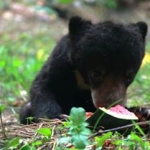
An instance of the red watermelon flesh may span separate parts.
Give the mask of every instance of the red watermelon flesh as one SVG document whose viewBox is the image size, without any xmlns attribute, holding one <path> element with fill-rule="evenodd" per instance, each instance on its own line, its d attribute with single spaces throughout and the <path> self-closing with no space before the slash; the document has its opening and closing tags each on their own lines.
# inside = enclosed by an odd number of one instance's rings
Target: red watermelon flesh
<svg viewBox="0 0 150 150">
<path fill-rule="evenodd" d="M 117 118 L 119 118 L 122 119 L 120 118 L 125 119 L 131 119 L 131 120 L 133 119 L 137 120 L 138 119 L 135 114 L 127 110 L 127 109 L 120 105 L 116 105 L 116 106 L 109 108 L 111 109 L 106 109 L 102 107 L 98 108 L 100 109 L 106 113 Z"/>
<path fill-rule="evenodd" d="M 110 107 L 112 108 L 108 109 L 114 112 L 128 115 L 132 115 L 135 114 L 131 112 L 127 110 L 127 109 L 120 105 L 116 105 L 115 107 Z"/>
</svg>

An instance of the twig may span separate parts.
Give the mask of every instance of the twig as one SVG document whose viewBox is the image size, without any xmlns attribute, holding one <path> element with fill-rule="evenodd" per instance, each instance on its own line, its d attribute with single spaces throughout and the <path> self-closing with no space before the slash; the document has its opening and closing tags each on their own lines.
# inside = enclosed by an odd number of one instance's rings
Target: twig
<svg viewBox="0 0 150 150">
<path fill-rule="evenodd" d="M 54 138 L 53 147 L 52 145 L 52 150 L 55 150 L 56 144 L 56 140 Z"/>
<path fill-rule="evenodd" d="M 116 131 L 127 128 L 133 127 L 136 125 L 132 124 L 128 124 L 128 125 L 123 126 L 110 129 L 104 130 L 103 131 L 101 130 L 95 133 L 90 136 L 89 135 L 89 139 L 90 139 L 96 136 L 103 134 L 103 133 Z M 142 122 L 138 122 L 137 125 L 141 125 L 148 124 L 150 123 L 150 121 L 144 121 Z"/>
<path fill-rule="evenodd" d="M 36 150 L 42 150 L 46 148 L 48 146 L 45 144 L 43 145 Z"/>
<path fill-rule="evenodd" d="M 7 137 L 5 133 L 5 127 L 3 125 L 2 114 L 0 112 L 0 119 L 2 131 L 4 138 L 7 139 Z"/>
<path fill-rule="evenodd" d="M 52 129 L 51 140 L 54 135 L 54 133 L 56 126 L 55 124 L 54 127 Z M 52 150 L 54 150 L 56 144 L 55 140 L 54 140 L 52 148 Z"/>
</svg>

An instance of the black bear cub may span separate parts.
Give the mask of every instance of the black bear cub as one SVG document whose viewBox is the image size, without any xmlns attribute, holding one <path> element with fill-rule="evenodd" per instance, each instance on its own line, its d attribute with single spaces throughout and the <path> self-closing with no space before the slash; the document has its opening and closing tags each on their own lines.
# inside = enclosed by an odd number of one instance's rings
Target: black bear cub
<svg viewBox="0 0 150 150">
<path fill-rule="evenodd" d="M 110 21 L 94 24 L 87 20 L 85 20 L 79 17 L 72 17 L 69 22 L 69 33 L 62 38 L 58 43 L 50 56 L 33 82 L 30 92 L 30 101 L 23 106 L 20 113 L 20 119 L 21 123 L 26 124 L 27 122 L 26 118 L 30 116 L 34 116 L 34 121 L 37 122 L 39 117 L 53 118 L 58 117 L 63 113 L 67 115 L 72 107 L 83 107 L 87 111 L 94 111 L 98 107 L 108 107 L 116 102 L 119 104 L 125 105 L 127 97 L 126 96 L 127 87 L 131 84 L 141 64 L 145 51 L 145 37 L 147 33 L 147 24 L 143 22 L 139 22 L 134 24 L 128 24 L 126 25 L 114 23 Z"/>
</svg>

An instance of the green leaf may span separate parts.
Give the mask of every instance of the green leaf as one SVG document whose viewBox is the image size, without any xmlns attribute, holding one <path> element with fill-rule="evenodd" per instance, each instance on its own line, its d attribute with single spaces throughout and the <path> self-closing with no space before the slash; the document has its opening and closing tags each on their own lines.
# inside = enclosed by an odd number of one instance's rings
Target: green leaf
<svg viewBox="0 0 150 150">
<path fill-rule="evenodd" d="M 59 145 L 66 144 L 70 142 L 71 138 L 69 137 L 63 137 L 59 139 L 58 142 Z"/>
<path fill-rule="evenodd" d="M 74 1 L 72 0 L 59 0 L 59 3 L 66 4 L 68 4 Z"/>
<path fill-rule="evenodd" d="M 19 142 L 20 138 L 18 137 L 14 138 L 12 140 L 8 141 L 7 147 L 13 149 L 19 147 L 17 146 L 21 144 Z"/>
<path fill-rule="evenodd" d="M 4 67 L 5 67 L 6 63 L 6 61 L 5 60 L 1 60 L 0 63 L 0 69 Z"/>
<path fill-rule="evenodd" d="M 81 132 L 80 133 L 80 134 L 87 136 L 91 134 L 91 130 L 88 129 L 90 128 L 82 128 Z"/>
<path fill-rule="evenodd" d="M 113 9 L 117 8 L 117 4 L 116 0 L 106 0 L 106 2 L 105 3 L 108 8 L 113 8 Z"/>
<path fill-rule="evenodd" d="M 36 141 L 32 143 L 32 145 L 33 147 L 38 146 L 42 144 L 42 141 Z"/>
<path fill-rule="evenodd" d="M 47 128 L 41 128 L 37 130 L 38 133 L 45 136 L 50 137 L 51 137 L 52 133 L 51 129 Z"/>
<path fill-rule="evenodd" d="M 12 62 L 12 63 L 14 67 L 18 67 L 22 65 L 22 61 L 18 59 L 14 59 Z"/>
<path fill-rule="evenodd" d="M 96 141 L 98 146 L 100 147 L 103 146 L 104 142 L 112 136 L 112 132 L 109 132 L 104 134 L 100 137 L 95 137 L 95 141 Z"/>
<path fill-rule="evenodd" d="M 37 150 L 35 148 L 28 145 L 25 145 L 21 147 L 20 150 Z"/>
<path fill-rule="evenodd" d="M 83 123 L 86 119 L 86 114 L 84 109 L 80 107 L 78 108 L 73 107 L 71 110 L 70 114 L 70 118 L 73 122 L 75 124 L 79 124 Z"/>
<path fill-rule="evenodd" d="M 5 109 L 7 107 L 1 104 L 0 105 L 0 115 Z"/>
<path fill-rule="evenodd" d="M 136 122 L 132 121 L 132 122 L 135 126 L 135 128 L 139 131 L 141 135 L 145 136 L 144 132 L 143 131 L 140 127 Z"/>
<path fill-rule="evenodd" d="M 84 135 L 77 135 L 72 137 L 72 142 L 75 147 L 79 149 L 84 149 L 87 144 L 88 146 L 88 140 L 87 142 L 88 137 Z"/>
<path fill-rule="evenodd" d="M 144 148 L 144 141 L 140 138 L 142 137 L 140 137 L 136 134 L 133 132 L 128 136 L 129 139 L 134 141 L 138 143 L 138 145 L 139 143 L 141 147 Z"/>
</svg>

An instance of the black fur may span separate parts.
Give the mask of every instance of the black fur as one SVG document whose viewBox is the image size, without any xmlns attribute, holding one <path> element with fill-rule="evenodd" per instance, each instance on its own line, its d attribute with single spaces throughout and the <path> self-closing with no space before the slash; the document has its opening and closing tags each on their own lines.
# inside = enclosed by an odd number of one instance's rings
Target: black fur
<svg viewBox="0 0 150 150">
<path fill-rule="evenodd" d="M 147 25 L 143 21 L 136 24 L 131 24 L 125 25 L 108 22 L 93 24 L 89 21 L 84 20 L 79 17 L 74 17 L 70 19 L 69 26 L 69 33 L 60 40 L 45 64 L 33 82 L 30 92 L 30 101 L 22 107 L 20 115 L 20 121 L 25 124 L 27 123 L 26 118 L 30 115 L 35 117 L 34 121 L 37 122 L 39 117 L 45 117 L 52 118 L 59 117 L 59 115 L 63 113 L 68 114 L 72 106 L 79 107 L 83 107 L 87 111 L 94 111 L 96 107 L 103 106 L 108 107 L 116 101 L 121 104 L 125 104 L 126 100 L 126 92 L 127 88 L 132 82 L 141 64 L 145 50 L 145 38 L 147 31 Z"/>
</svg>

